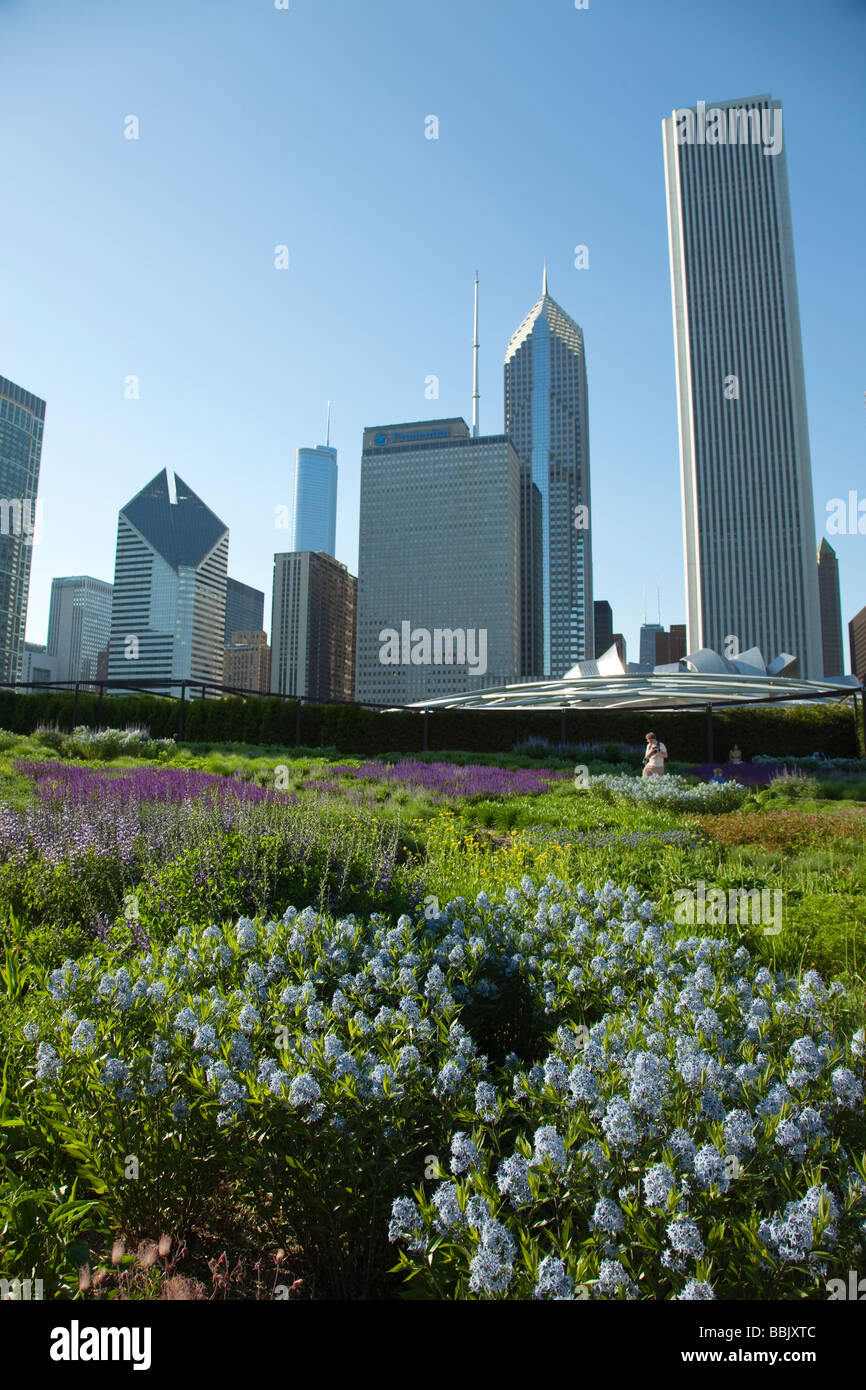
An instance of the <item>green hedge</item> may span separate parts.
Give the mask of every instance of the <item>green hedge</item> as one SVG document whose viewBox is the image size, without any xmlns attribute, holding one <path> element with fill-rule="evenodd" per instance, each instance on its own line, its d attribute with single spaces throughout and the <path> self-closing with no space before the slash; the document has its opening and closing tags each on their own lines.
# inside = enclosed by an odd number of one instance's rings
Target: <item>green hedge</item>
<svg viewBox="0 0 866 1390">
<path fill-rule="evenodd" d="M 413 753 L 423 748 L 423 715 L 412 711 L 377 712 L 354 705 L 301 705 L 300 737 L 296 739 L 297 702 L 273 697 L 234 697 L 186 702 L 184 739 L 193 742 L 232 742 L 277 746 L 337 747 L 345 754 Z M 852 704 L 832 705 L 748 706 L 714 711 L 714 758 L 722 761 L 736 742 L 747 760 L 756 754 L 802 756 L 819 750 L 829 756 L 857 756 L 860 751 Z M 566 743 L 614 741 L 642 744 L 649 728 L 666 743 L 673 760 L 701 762 L 707 755 L 706 713 L 702 710 L 658 713 L 630 710 L 568 711 L 565 722 Z M 560 712 L 438 710 L 429 714 L 428 743 L 430 750 L 455 748 L 492 753 L 508 751 L 519 741 L 533 735 L 559 744 L 563 734 Z M 106 696 L 97 720 L 98 696 L 81 693 L 75 722 L 91 726 L 144 725 L 154 737 L 172 737 L 178 732 L 179 702 L 158 696 L 133 694 Z M 0 727 L 27 734 L 43 723 L 72 728 L 73 694 L 47 691 L 26 694 L 0 690 Z"/>
</svg>

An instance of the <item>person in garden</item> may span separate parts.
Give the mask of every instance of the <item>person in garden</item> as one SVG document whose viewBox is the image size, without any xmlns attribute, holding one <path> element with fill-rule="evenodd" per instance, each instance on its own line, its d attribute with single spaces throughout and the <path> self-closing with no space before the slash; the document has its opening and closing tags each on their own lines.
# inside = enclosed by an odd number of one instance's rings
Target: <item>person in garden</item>
<svg viewBox="0 0 866 1390">
<path fill-rule="evenodd" d="M 654 733 L 646 733 L 647 748 L 644 757 L 643 777 L 654 775 L 664 775 L 664 763 L 668 755 L 667 749 Z"/>
</svg>

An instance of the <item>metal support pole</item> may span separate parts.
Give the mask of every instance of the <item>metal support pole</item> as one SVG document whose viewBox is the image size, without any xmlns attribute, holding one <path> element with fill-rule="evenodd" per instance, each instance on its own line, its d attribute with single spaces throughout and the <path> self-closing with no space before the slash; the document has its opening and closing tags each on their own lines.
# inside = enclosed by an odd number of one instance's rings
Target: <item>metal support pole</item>
<svg viewBox="0 0 866 1390">
<path fill-rule="evenodd" d="M 77 721 L 79 694 L 80 682 L 75 683 L 72 717 L 72 726 L 75 728 Z"/>
<path fill-rule="evenodd" d="M 423 712 L 423 751 L 427 752 L 429 748 L 429 710 L 425 708 Z"/>
<path fill-rule="evenodd" d="M 561 745 L 566 745 L 566 710 L 563 708 L 561 712 L 561 720 L 560 741 Z"/>
<path fill-rule="evenodd" d="M 105 687 L 104 682 L 99 682 L 99 695 L 96 714 L 96 728 L 100 726 L 101 717 L 102 713 L 103 699 Z"/>
<path fill-rule="evenodd" d="M 185 729 L 185 703 L 186 683 L 184 680 L 181 684 L 180 704 L 179 709 L 178 741 L 183 741 Z"/>
<path fill-rule="evenodd" d="M 713 708 L 712 704 L 707 704 L 706 708 L 707 718 L 707 761 L 711 766 L 714 761 L 714 747 L 713 724 Z"/>
<path fill-rule="evenodd" d="M 299 696 L 298 698 L 296 715 L 295 746 L 299 748 L 301 741 L 302 700 Z"/>
</svg>

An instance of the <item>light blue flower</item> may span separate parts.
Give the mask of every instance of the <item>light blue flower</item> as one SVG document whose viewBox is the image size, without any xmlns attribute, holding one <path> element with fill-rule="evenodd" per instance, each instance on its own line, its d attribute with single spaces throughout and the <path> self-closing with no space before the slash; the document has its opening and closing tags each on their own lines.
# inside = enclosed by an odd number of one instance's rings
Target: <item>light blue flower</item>
<svg viewBox="0 0 866 1390">
<path fill-rule="evenodd" d="M 513 1262 L 516 1252 L 515 1242 L 506 1228 L 499 1222 L 491 1219 L 481 1229 L 477 1251 L 471 1262 L 469 1287 L 474 1292 L 503 1293 L 509 1287 L 513 1274 Z"/>
<path fill-rule="evenodd" d="M 261 1023 L 261 1018 L 259 1012 L 248 1002 L 241 1010 L 238 1017 L 238 1027 L 243 1033 L 248 1034 Z"/>
<path fill-rule="evenodd" d="M 715 1300 L 715 1295 L 711 1285 L 706 1282 L 701 1282 L 691 1279 L 677 1296 L 679 1301 L 698 1300 L 706 1301 Z"/>
<path fill-rule="evenodd" d="M 683 1214 L 679 1214 L 667 1225 L 667 1237 L 673 1249 L 680 1255 L 697 1260 L 704 1254 L 705 1247 L 697 1226 L 693 1219 Z"/>
<path fill-rule="evenodd" d="M 537 1281 L 532 1295 L 534 1299 L 547 1299 L 553 1301 L 571 1300 L 574 1281 L 566 1272 L 563 1260 L 552 1256 L 546 1256 L 539 1264 Z"/>
<path fill-rule="evenodd" d="M 424 1238 L 424 1225 L 422 1216 L 414 1201 L 405 1197 L 397 1197 L 392 1204 L 391 1216 L 388 1233 L 388 1238 L 391 1243 L 404 1242 L 410 1251 L 420 1252 L 426 1250 L 426 1242 Z"/>
<path fill-rule="evenodd" d="M 564 1169 L 567 1161 L 566 1151 L 564 1141 L 553 1126 L 543 1126 L 536 1130 L 534 1137 L 534 1149 L 532 1162 L 533 1166 L 541 1166 L 548 1158 L 555 1169 Z"/>
<path fill-rule="evenodd" d="M 96 1032 L 94 1023 L 88 1020 L 81 1020 L 75 1029 L 70 1042 L 71 1050 L 77 1054 L 87 1053 L 95 1046 L 96 1038 Z"/>
<path fill-rule="evenodd" d="M 37 1054 L 36 1079 L 40 1081 L 54 1080 L 59 1076 L 61 1065 L 60 1060 L 54 1048 L 45 1041 L 39 1043 Z"/>
<path fill-rule="evenodd" d="M 529 1163 L 525 1156 L 515 1152 L 511 1157 L 501 1160 L 497 1168 L 496 1178 L 499 1191 L 508 1197 L 513 1207 L 517 1208 L 533 1199 L 529 1179 Z"/>
<path fill-rule="evenodd" d="M 451 1145 L 451 1171 L 455 1174 L 465 1173 L 469 1168 L 478 1165 L 478 1151 L 476 1145 L 464 1132 L 457 1132 L 452 1136 Z"/>
<path fill-rule="evenodd" d="M 458 1189 L 453 1182 L 443 1182 L 436 1190 L 431 1199 L 437 1213 L 436 1224 L 440 1230 L 449 1230 L 463 1223 L 463 1214 L 460 1208 Z"/>
<path fill-rule="evenodd" d="M 311 1105 L 320 1099 L 321 1093 L 320 1087 L 309 1073 L 305 1072 L 297 1075 L 292 1083 L 289 1096 L 289 1101 L 291 1105 L 296 1107 L 306 1105 Z"/>
<path fill-rule="evenodd" d="M 592 1217 L 590 1219 L 590 1227 L 610 1235 L 616 1234 L 624 1228 L 624 1217 L 620 1208 L 611 1198 L 603 1197 L 597 1201 Z"/>
<path fill-rule="evenodd" d="M 643 1181 L 644 1192 L 647 1204 L 652 1207 L 662 1208 L 666 1207 L 669 1195 L 674 1191 L 676 1184 L 676 1177 L 666 1163 L 656 1163 L 644 1174 Z"/>
</svg>

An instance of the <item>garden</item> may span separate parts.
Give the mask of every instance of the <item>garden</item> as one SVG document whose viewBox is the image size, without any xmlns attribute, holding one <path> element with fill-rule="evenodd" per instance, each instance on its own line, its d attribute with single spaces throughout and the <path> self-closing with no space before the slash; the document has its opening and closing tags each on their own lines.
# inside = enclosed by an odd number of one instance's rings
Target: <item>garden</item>
<svg viewBox="0 0 866 1390">
<path fill-rule="evenodd" d="M 564 745 L 535 738 L 498 754 L 453 750 L 349 756 L 334 748 L 174 741 L 145 729 L 0 731 L 0 1278 L 66 1300 L 739 1300 L 825 1300 L 863 1264 L 866 1247 L 866 960 L 866 761 L 845 756 L 752 760 L 711 782 L 712 767 L 678 763 L 663 778 L 640 779 L 640 749 L 627 742 Z"/>
</svg>

